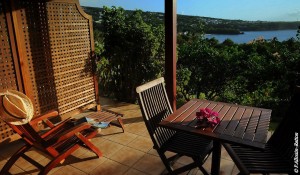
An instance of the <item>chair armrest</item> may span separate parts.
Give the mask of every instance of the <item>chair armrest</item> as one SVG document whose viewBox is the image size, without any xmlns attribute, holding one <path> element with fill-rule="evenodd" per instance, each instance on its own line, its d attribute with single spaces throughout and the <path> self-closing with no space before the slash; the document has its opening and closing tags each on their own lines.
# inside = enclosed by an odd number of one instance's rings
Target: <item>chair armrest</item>
<svg viewBox="0 0 300 175">
<path fill-rule="evenodd" d="M 55 117 L 59 115 L 57 111 L 53 110 L 51 111 L 50 111 L 44 114 L 34 118 L 34 119 L 30 121 L 30 124 L 33 125 L 37 124 L 41 121 L 43 121 L 50 127 L 53 128 L 54 124 L 53 126 L 53 123 L 48 120 L 48 118 L 53 117 Z M 47 121 L 44 121 L 45 119 Z M 49 122 L 51 123 L 48 123 Z M 49 126 L 50 125 L 52 126 Z"/>
<path fill-rule="evenodd" d="M 68 118 L 65 120 L 56 125 L 53 125 L 53 127 L 50 127 L 51 129 L 41 135 L 42 138 L 45 138 L 61 129 L 61 128 L 65 126 L 62 125 L 65 125 L 68 121 L 69 123 L 69 121 L 71 118 L 72 117 Z"/>
<path fill-rule="evenodd" d="M 89 123 L 85 122 L 86 123 L 82 123 L 71 128 L 63 132 L 58 135 L 55 136 L 59 139 L 55 142 L 57 143 L 61 143 L 60 142 L 69 138 L 73 136 L 77 133 L 81 132 L 83 130 L 88 129 L 92 127 Z"/>
</svg>

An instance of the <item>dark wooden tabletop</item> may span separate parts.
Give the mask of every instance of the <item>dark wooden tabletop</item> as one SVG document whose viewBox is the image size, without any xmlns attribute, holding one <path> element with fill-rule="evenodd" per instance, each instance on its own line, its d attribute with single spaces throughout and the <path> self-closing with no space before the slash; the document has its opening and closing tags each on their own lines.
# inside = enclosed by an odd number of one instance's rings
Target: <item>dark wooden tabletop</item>
<svg viewBox="0 0 300 175">
<path fill-rule="evenodd" d="M 205 100 L 194 99 L 190 101 L 184 105 L 176 111 L 161 122 L 160 123 L 161 126 L 177 130 L 184 131 L 201 135 L 209 138 L 214 140 L 218 140 L 222 142 L 231 143 L 236 143 L 248 146 L 259 148 L 264 148 L 267 140 L 268 129 L 270 121 L 271 114 L 271 110 L 267 109 L 245 106 L 238 105 L 220 102 L 209 101 Z M 199 127 L 196 118 L 196 113 L 202 108 L 209 108 L 214 111 L 219 113 L 219 117 L 221 121 L 219 124 L 213 127 Z"/>
</svg>

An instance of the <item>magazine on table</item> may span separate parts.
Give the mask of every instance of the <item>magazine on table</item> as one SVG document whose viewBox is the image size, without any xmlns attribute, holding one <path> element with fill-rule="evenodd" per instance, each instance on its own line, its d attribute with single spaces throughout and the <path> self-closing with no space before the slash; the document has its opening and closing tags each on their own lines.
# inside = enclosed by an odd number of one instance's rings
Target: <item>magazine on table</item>
<svg viewBox="0 0 300 175">
<path fill-rule="evenodd" d="M 73 119 L 69 121 L 74 125 L 78 125 L 82 123 L 86 122 L 97 128 L 101 128 L 103 129 L 108 127 L 110 123 L 111 122 L 106 122 L 102 121 L 102 122 L 97 121 L 97 119 L 90 118 L 86 117 L 83 117 L 79 119 Z"/>
</svg>

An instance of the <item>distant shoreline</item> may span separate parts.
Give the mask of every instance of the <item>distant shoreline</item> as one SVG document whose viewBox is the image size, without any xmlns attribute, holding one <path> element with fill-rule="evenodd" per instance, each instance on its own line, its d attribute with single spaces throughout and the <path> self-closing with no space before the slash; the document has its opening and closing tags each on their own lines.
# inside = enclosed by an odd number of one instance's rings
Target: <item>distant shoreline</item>
<svg viewBox="0 0 300 175">
<path fill-rule="evenodd" d="M 227 39 L 229 39 L 238 44 L 247 43 L 254 40 L 259 38 L 260 39 L 271 40 L 275 38 L 279 41 L 283 41 L 287 40 L 291 38 L 295 38 L 297 33 L 297 30 L 293 29 L 291 30 L 279 30 L 259 31 L 243 31 L 244 33 L 243 35 L 239 35 L 221 34 L 205 34 L 205 37 L 209 39 L 214 38 L 218 40 L 219 42 L 223 42 Z"/>
<path fill-rule="evenodd" d="M 224 32 L 223 34 L 222 32 L 216 33 L 204 33 L 207 34 L 222 35 L 241 35 L 245 33 L 242 31 L 238 31 L 240 32 L 235 32 L 231 33 L 227 32 L 229 33 Z"/>
<path fill-rule="evenodd" d="M 244 32 L 269 32 L 284 31 L 297 30 L 295 29 L 271 29 L 267 30 L 249 30 L 237 31 L 231 32 L 225 31 L 227 30 L 221 31 L 221 30 L 217 32 L 205 32 L 206 35 L 242 35 L 246 33 Z"/>
</svg>

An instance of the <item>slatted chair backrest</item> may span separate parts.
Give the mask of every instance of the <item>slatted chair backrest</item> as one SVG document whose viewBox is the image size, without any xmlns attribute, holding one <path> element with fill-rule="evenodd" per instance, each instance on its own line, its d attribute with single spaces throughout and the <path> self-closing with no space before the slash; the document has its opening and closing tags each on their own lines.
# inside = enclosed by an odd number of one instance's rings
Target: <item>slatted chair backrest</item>
<svg viewBox="0 0 300 175">
<path fill-rule="evenodd" d="M 290 105 L 288 111 L 286 115 L 269 140 L 268 143 L 271 144 L 274 149 L 285 158 L 287 158 L 292 161 L 293 158 L 295 153 L 295 145 L 294 147 L 295 140 L 294 142 L 295 136 L 296 128 L 299 127 L 300 122 L 300 86 L 296 86 L 294 94 L 291 100 Z"/>
<path fill-rule="evenodd" d="M 145 123 L 152 140 L 154 144 L 155 148 L 159 148 L 175 134 L 175 131 L 164 128 L 158 126 L 158 123 L 169 115 L 173 113 L 172 109 L 169 102 L 164 85 L 164 78 L 159 78 L 136 88 L 136 91 L 138 94 L 139 103 Z"/>
</svg>

